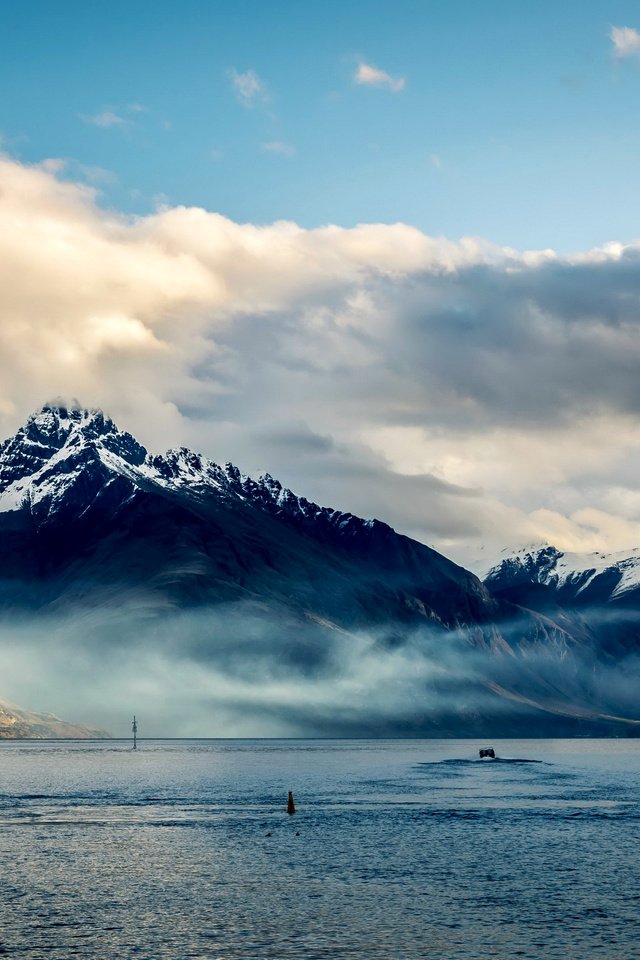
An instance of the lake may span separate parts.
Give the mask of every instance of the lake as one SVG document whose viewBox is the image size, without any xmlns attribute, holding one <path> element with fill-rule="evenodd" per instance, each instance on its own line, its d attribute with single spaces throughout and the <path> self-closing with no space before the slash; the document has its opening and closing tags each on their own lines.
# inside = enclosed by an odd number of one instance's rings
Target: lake
<svg viewBox="0 0 640 960">
<path fill-rule="evenodd" d="M 524 958 L 631 960 L 640 954 L 640 740 L 493 741 L 500 761 L 478 761 L 478 741 L 316 740 L 143 740 L 135 753 L 126 742 L 0 742 L 0 862 L 3 866 L 0 905 L 0 957 L 99 960 L 206 958 L 210 960 L 325 960 L 332 957 L 377 960 Z M 288 790 L 293 791 L 298 809 L 294 817 L 285 813 Z"/>
</svg>

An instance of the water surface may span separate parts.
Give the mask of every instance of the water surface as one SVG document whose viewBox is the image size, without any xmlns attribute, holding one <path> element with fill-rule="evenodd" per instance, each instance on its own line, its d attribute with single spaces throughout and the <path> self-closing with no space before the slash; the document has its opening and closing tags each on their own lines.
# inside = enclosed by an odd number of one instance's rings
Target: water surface
<svg viewBox="0 0 640 960">
<path fill-rule="evenodd" d="M 69 960 L 218 958 L 222 960 L 324 960 L 329 957 L 374 960 L 533 958 L 631 960 L 640 954 L 640 741 L 494 741 L 500 761 L 478 761 L 476 741 L 215 741 L 143 741 L 135 753 L 125 742 L 0 742 L 0 861 L 4 867 L 0 903 L 0 956 Z M 285 813 L 288 789 L 294 793 L 299 811 L 291 818 Z"/>
</svg>

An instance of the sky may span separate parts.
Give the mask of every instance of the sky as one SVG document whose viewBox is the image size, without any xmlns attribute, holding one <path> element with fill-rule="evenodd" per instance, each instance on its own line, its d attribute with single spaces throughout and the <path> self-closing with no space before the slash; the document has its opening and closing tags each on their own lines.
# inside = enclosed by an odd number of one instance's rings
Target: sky
<svg viewBox="0 0 640 960">
<path fill-rule="evenodd" d="M 476 235 L 516 248 L 552 247 L 564 253 L 635 238 L 640 180 L 640 130 L 636 119 L 640 85 L 637 48 L 616 57 L 611 27 L 639 27 L 638 2 L 536 2 L 444 0 L 325 0 L 321 3 L 248 0 L 139 0 L 89 4 L 80 0 L 9 0 L 0 11 L 0 76 L 4 144 L 17 157 L 33 163 L 54 155 L 73 162 L 69 175 L 92 179 L 103 191 L 103 203 L 124 211 L 146 213 L 159 202 L 202 206 L 236 220 L 263 223 L 289 218 L 308 228 L 332 222 L 348 227 L 360 222 L 408 222 L 433 235 Z"/>
<path fill-rule="evenodd" d="M 640 544 L 639 456 L 640 266 L 640 5 L 628 2 L 349 2 L 87 2 L 26 0 L 2 4 L 0 26 L 0 429 L 6 437 L 37 407 L 58 395 L 103 408 L 154 451 L 183 443 L 253 474 L 266 470 L 309 499 L 389 522 L 465 564 L 481 566 L 504 548 L 546 540 L 567 551 L 625 550 Z"/>
</svg>

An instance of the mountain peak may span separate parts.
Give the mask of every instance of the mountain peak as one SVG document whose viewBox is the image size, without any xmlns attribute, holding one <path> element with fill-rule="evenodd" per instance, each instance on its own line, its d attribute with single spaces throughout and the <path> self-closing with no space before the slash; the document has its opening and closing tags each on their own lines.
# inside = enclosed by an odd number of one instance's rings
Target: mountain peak
<svg viewBox="0 0 640 960">
<path fill-rule="evenodd" d="M 85 408 L 75 402 L 71 405 L 57 401 L 46 404 L 29 418 L 24 429 L 26 435 L 47 438 L 55 449 L 59 449 L 75 438 L 80 438 L 84 441 L 100 441 L 102 446 L 131 463 L 137 465 L 142 464 L 148 452 L 128 432 L 120 430 L 111 418 L 99 408 Z"/>
<path fill-rule="evenodd" d="M 114 422 L 98 408 L 84 408 L 75 402 L 69 405 L 61 401 L 47 403 L 29 417 L 23 430 L 26 435 L 39 439 L 46 439 L 58 448 L 64 444 L 72 432 L 82 432 L 85 436 L 95 438 L 119 432 Z"/>
<path fill-rule="evenodd" d="M 70 458 L 90 459 L 98 449 L 114 454 L 131 465 L 141 465 L 146 457 L 146 450 L 129 434 L 118 429 L 114 422 L 99 409 L 84 408 L 75 402 L 69 405 L 62 401 L 51 401 L 33 413 L 15 435 L 0 443 L 0 492 L 15 487 L 16 499 L 20 501 L 23 490 L 22 481 L 42 475 L 42 471 L 54 468 L 58 461 L 70 462 Z"/>
<path fill-rule="evenodd" d="M 583 605 L 594 601 L 607 602 L 628 596 L 640 587 L 640 548 L 614 553 L 595 551 L 584 553 L 564 552 L 549 544 L 532 548 L 526 547 L 514 552 L 489 570 L 483 581 L 494 594 L 505 595 L 519 603 L 523 596 L 522 591 L 532 586 L 545 588 L 549 595 L 562 602 Z"/>
</svg>

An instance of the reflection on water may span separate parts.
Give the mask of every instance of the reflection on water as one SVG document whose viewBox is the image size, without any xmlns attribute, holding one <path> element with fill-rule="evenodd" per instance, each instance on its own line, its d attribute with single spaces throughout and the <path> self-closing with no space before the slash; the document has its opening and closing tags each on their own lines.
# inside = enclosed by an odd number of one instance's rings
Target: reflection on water
<svg viewBox="0 0 640 960">
<path fill-rule="evenodd" d="M 322 960 L 326 958 L 479 960 L 510 957 L 627 960 L 637 957 L 640 934 L 640 743 L 629 741 L 526 741 L 494 744 L 501 761 L 477 761 L 478 743 L 459 741 L 145 741 L 135 754 L 126 743 L 0 743 L 0 857 L 4 866 L 0 907 L 0 956 L 68 960 L 219 958 L 223 960 Z M 286 815 L 287 790 L 294 792 L 298 813 Z"/>
</svg>

